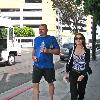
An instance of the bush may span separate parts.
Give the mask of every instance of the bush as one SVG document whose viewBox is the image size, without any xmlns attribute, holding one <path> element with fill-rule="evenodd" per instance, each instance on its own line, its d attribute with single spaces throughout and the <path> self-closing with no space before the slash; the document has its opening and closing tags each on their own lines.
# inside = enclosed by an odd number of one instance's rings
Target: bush
<svg viewBox="0 0 100 100">
<path fill-rule="evenodd" d="M 18 27 L 14 27 L 14 30 L 15 36 L 20 37 L 34 37 L 35 35 L 35 33 L 32 28 L 28 27 L 24 27 L 22 28 Z"/>
</svg>

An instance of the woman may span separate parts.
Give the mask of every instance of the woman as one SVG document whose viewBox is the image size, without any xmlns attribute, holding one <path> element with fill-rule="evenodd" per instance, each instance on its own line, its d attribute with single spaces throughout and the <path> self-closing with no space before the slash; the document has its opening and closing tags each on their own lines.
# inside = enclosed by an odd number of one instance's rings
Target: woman
<svg viewBox="0 0 100 100">
<path fill-rule="evenodd" d="M 74 38 L 74 45 L 73 49 L 70 50 L 69 55 L 70 55 L 68 63 L 66 65 L 66 75 L 65 73 L 64 79 L 69 79 L 70 85 L 71 100 L 82 100 L 84 99 L 85 91 L 86 86 L 88 78 L 88 75 L 89 74 L 93 73 L 92 72 L 91 68 L 89 67 L 90 57 L 90 50 L 86 48 L 85 39 L 84 35 L 80 33 L 77 33 Z M 86 73 L 88 72 L 88 74 Z"/>
</svg>

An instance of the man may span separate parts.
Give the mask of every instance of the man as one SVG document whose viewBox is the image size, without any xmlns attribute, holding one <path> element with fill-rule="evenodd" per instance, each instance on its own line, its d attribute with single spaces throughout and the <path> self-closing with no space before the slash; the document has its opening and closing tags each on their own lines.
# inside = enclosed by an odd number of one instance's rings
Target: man
<svg viewBox="0 0 100 100">
<path fill-rule="evenodd" d="M 54 83 L 53 83 L 55 80 L 55 73 L 53 61 L 53 54 L 58 55 L 59 55 L 60 51 L 60 48 L 57 42 L 55 37 L 53 36 L 47 35 L 48 29 L 47 30 L 47 25 L 45 24 L 41 24 L 39 27 L 39 32 L 40 36 L 35 38 L 34 41 L 34 46 L 32 54 L 32 58 L 34 63 L 33 64 L 33 90 L 34 100 L 39 100 L 39 83 L 43 75 L 45 79 L 48 83 L 49 87 L 49 94 L 50 100 L 53 100 L 54 90 Z"/>
</svg>

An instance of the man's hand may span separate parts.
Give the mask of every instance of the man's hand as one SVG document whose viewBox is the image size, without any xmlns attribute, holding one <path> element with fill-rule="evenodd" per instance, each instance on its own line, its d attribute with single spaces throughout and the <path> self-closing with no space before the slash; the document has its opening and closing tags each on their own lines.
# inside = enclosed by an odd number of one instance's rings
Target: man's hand
<svg viewBox="0 0 100 100">
<path fill-rule="evenodd" d="M 65 73 L 64 78 L 63 76 L 63 81 L 65 81 L 69 82 L 69 73 Z"/>
<path fill-rule="evenodd" d="M 52 49 L 47 49 L 46 46 L 43 50 L 44 53 L 51 53 L 50 50 Z"/>
<path fill-rule="evenodd" d="M 36 62 L 37 61 L 37 57 L 36 56 L 32 56 L 32 60 Z"/>
</svg>

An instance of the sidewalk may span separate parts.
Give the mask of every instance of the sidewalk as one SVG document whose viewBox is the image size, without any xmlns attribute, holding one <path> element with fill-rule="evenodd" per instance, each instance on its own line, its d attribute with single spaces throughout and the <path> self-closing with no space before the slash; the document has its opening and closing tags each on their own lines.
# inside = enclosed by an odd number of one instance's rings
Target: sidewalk
<svg viewBox="0 0 100 100">
<path fill-rule="evenodd" d="M 97 56 L 97 60 L 95 61 L 91 61 L 90 65 L 93 71 L 93 74 L 89 76 L 88 84 L 87 85 L 85 99 L 83 100 L 100 100 L 100 56 Z M 31 81 L 27 83 L 26 83 L 23 85 L 15 88 L 9 91 L 4 94 L 0 94 L 0 100 L 34 100 L 33 98 L 32 89 L 32 83 Z M 69 83 L 65 83 L 62 79 L 64 74 L 63 72 L 64 68 L 59 68 L 61 69 L 56 70 L 56 75 L 55 90 L 54 100 L 70 100 L 69 85 Z M 48 90 L 46 81 L 43 78 L 40 84 L 40 100 L 49 100 L 48 97 Z M 10 96 L 9 97 L 12 95 L 13 95 L 13 97 L 10 99 L 8 97 L 8 99 L 4 97 Z M 19 95 L 17 95 L 14 97 L 14 95 L 12 93 L 14 92 Z M 23 90 L 23 92 L 21 91 L 20 90 Z M 16 91 L 17 89 L 17 93 Z M 26 88 L 27 87 L 29 88 Z M 18 91 L 19 90 L 19 93 Z"/>
</svg>

